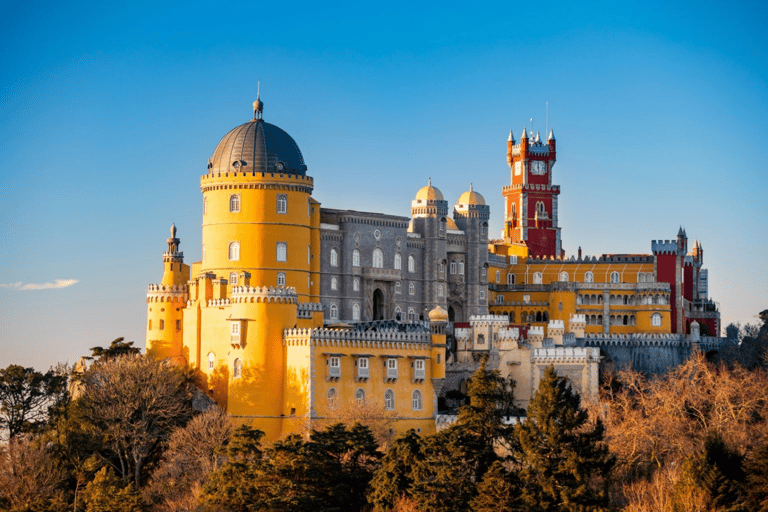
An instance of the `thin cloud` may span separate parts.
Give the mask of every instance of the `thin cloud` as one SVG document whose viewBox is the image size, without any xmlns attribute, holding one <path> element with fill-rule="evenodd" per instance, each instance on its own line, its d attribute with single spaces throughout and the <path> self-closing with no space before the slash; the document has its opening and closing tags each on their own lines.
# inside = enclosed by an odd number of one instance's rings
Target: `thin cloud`
<svg viewBox="0 0 768 512">
<path fill-rule="evenodd" d="M 58 279 L 54 282 L 44 283 L 24 283 L 20 281 L 19 282 L 4 284 L 0 284 L 0 288 L 5 288 L 15 290 L 36 290 L 57 289 L 69 287 L 79 282 L 78 280 L 72 279 Z"/>
</svg>

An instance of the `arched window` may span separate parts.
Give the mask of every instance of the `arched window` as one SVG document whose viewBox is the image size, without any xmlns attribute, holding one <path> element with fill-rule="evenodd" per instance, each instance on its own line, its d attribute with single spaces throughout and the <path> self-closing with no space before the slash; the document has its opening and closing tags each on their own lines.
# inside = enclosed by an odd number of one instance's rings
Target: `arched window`
<svg viewBox="0 0 768 512">
<path fill-rule="evenodd" d="M 594 281 L 594 276 L 593 272 L 589 271 L 588 271 L 585 273 L 584 280 L 585 283 L 593 283 Z"/>
<path fill-rule="evenodd" d="M 655 294 L 652 298 L 652 304 L 654 305 L 658 305 L 659 303 L 659 297 L 656 295 Z"/>
<path fill-rule="evenodd" d="M 660 314 L 655 312 L 652 316 L 652 326 L 661 326 L 661 322 L 662 318 Z"/>
<path fill-rule="evenodd" d="M 353 320 L 359 321 L 360 319 L 360 306 L 358 303 L 354 303 L 356 304 L 353 304 Z"/>
<path fill-rule="evenodd" d="M 409 308 L 408 311 L 408 319 L 412 321 L 413 321 L 416 319 L 415 312 L 413 308 Z"/>
<path fill-rule="evenodd" d="M 339 263 L 338 262 L 338 252 L 335 248 L 331 248 L 330 253 L 330 265 L 333 267 L 338 267 Z"/>
<path fill-rule="evenodd" d="M 483 236 L 485 236 L 487 232 L 487 223 L 483 223 L 480 227 L 480 234 Z"/>
<path fill-rule="evenodd" d="M 542 284 L 542 274 L 539 272 L 535 272 L 533 276 L 533 284 Z"/>
<path fill-rule="evenodd" d="M 210 369 L 214 369 L 215 367 L 215 356 L 214 352 L 209 352 L 208 355 L 208 368 Z"/>
<path fill-rule="evenodd" d="M 338 403 L 338 397 L 337 392 L 335 388 L 332 387 L 327 390 L 327 405 L 328 409 L 332 410 L 336 408 Z"/>
<path fill-rule="evenodd" d="M 285 286 L 286 284 L 286 274 L 280 271 L 277 275 L 277 285 L 280 286 Z"/>
<path fill-rule="evenodd" d="M 338 288 L 338 281 L 336 277 L 332 277 L 331 280 L 331 289 L 333 290 L 337 290 Z"/>
<path fill-rule="evenodd" d="M 400 294 L 401 292 L 401 282 L 397 281 L 395 285 L 395 293 Z"/>
<path fill-rule="evenodd" d="M 241 377 L 242 375 L 242 363 L 240 359 L 238 358 L 239 359 L 235 359 L 233 366 L 233 378 L 237 379 Z"/>
<path fill-rule="evenodd" d="M 278 194 L 277 197 L 277 213 L 280 214 L 286 214 L 287 212 L 287 195 L 282 194 Z"/>
<path fill-rule="evenodd" d="M 408 272 L 416 272 L 416 261 L 413 256 L 409 254 L 408 257 Z"/>
<path fill-rule="evenodd" d="M 373 267 L 376 268 L 383 268 L 383 253 L 381 249 L 377 248 L 373 250 Z"/>
<path fill-rule="evenodd" d="M 500 283 L 500 271 L 497 270 L 496 273 L 496 283 Z"/>
<path fill-rule="evenodd" d="M 458 273 L 459 275 L 463 275 L 464 273 L 464 262 L 460 262 L 462 261 L 458 262 Z"/>
<path fill-rule="evenodd" d="M 276 246 L 276 257 L 277 261 L 282 262 L 287 262 L 287 244 L 284 242 L 278 242 Z"/>
<path fill-rule="evenodd" d="M 559 277 L 559 281 L 564 282 L 568 282 L 569 280 L 569 275 L 568 273 L 563 271 L 564 272 L 560 272 Z"/>
<path fill-rule="evenodd" d="M 228 259 L 231 261 L 238 261 L 240 256 L 240 247 L 239 242 L 230 242 L 228 249 Z"/>
<path fill-rule="evenodd" d="M 615 271 L 610 273 L 610 282 L 613 283 L 619 283 L 620 281 L 619 273 Z"/>
<path fill-rule="evenodd" d="M 449 264 L 449 268 L 450 274 L 455 275 L 457 271 L 457 266 L 456 262 L 452 262 Z"/>
<path fill-rule="evenodd" d="M 355 393 L 355 397 L 357 405 L 361 406 L 365 405 L 365 392 L 362 388 L 358 388 Z"/>
<path fill-rule="evenodd" d="M 333 321 L 334 320 L 338 319 L 338 308 L 336 304 L 335 303 L 330 305 L 330 317 Z"/>
<path fill-rule="evenodd" d="M 437 289 L 439 298 L 444 296 L 444 289 L 442 284 L 440 284 Z"/>
<path fill-rule="evenodd" d="M 402 258 L 400 254 L 396 253 L 394 257 L 394 269 L 399 270 L 401 270 L 402 266 Z"/>
<path fill-rule="evenodd" d="M 539 201 L 536 205 L 536 212 L 539 217 L 544 217 L 546 213 L 546 211 L 545 206 L 543 202 Z"/>
<path fill-rule="evenodd" d="M 240 195 L 238 194 L 233 194 L 230 196 L 229 203 L 229 211 L 235 213 L 239 212 L 240 210 Z"/>
<path fill-rule="evenodd" d="M 237 285 L 238 283 L 238 274 L 235 272 L 231 272 L 229 275 L 229 284 L 232 285 Z"/>
<path fill-rule="evenodd" d="M 355 278 L 353 281 L 353 291 L 359 291 L 360 289 L 360 282 L 358 278 Z"/>
<path fill-rule="evenodd" d="M 402 320 L 402 310 L 400 306 L 396 306 L 395 309 L 395 318 L 398 320 Z"/>
<path fill-rule="evenodd" d="M 415 287 L 414 283 L 409 283 L 409 295 L 415 295 Z"/>
<path fill-rule="evenodd" d="M 422 410 L 422 396 L 420 391 L 418 390 L 414 390 L 412 394 L 412 408 L 414 411 L 418 411 Z"/>
<path fill-rule="evenodd" d="M 516 281 L 515 274 L 509 273 L 507 275 L 507 283 L 508 285 L 512 285 L 515 284 Z"/>
<path fill-rule="evenodd" d="M 395 410 L 395 396 L 393 390 L 387 389 L 384 396 L 384 410 Z"/>
<path fill-rule="evenodd" d="M 446 265 L 444 261 L 440 261 L 438 267 L 439 272 L 440 274 L 444 274 Z"/>
<path fill-rule="evenodd" d="M 360 267 L 360 252 L 357 248 L 353 250 L 353 254 L 352 261 L 353 267 Z"/>
</svg>

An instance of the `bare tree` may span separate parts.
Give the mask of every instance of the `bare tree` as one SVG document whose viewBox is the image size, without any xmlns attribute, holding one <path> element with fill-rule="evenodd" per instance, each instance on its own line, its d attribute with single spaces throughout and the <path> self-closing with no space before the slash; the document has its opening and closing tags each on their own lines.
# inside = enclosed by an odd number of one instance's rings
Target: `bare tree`
<svg viewBox="0 0 768 512">
<path fill-rule="evenodd" d="M 185 425 L 194 413 L 191 404 L 194 388 L 182 368 L 137 355 L 126 355 L 95 362 L 81 377 L 83 393 L 79 400 L 95 430 L 101 433 L 104 444 L 112 452 L 105 457 L 120 477 L 133 482 L 137 489 L 141 488 L 146 463 L 157 457 L 175 428 Z"/>
<path fill-rule="evenodd" d="M 173 512 L 192 511 L 196 509 L 202 488 L 212 472 L 219 468 L 225 458 L 218 450 L 228 439 L 233 430 L 232 420 L 225 413 L 215 406 L 192 419 L 186 427 L 178 429 L 172 434 L 162 461 L 154 473 L 144 493 L 147 501 L 154 504 L 154 510 Z"/>
<path fill-rule="evenodd" d="M 63 488 L 63 483 L 66 477 L 65 471 L 56 464 L 53 456 L 46 447 L 36 441 L 20 436 L 10 441 L 8 445 L 0 448 L 0 510 L 19 510 L 56 509 L 55 505 L 65 503 Z"/>
</svg>

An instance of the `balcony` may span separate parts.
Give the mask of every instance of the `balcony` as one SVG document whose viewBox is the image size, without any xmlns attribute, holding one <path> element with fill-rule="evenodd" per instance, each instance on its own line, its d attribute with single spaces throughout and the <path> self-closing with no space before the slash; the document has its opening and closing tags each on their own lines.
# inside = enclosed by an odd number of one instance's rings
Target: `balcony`
<svg viewBox="0 0 768 512">
<path fill-rule="evenodd" d="M 365 279 L 382 281 L 398 281 L 402 280 L 402 271 L 400 270 L 384 268 L 366 267 L 363 270 L 363 276 Z"/>
<path fill-rule="evenodd" d="M 341 377 L 341 367 L 339 366 L 329 366 L 329 377 L 332 378 L 337 378 L 337 379 Z"/>
</svg>

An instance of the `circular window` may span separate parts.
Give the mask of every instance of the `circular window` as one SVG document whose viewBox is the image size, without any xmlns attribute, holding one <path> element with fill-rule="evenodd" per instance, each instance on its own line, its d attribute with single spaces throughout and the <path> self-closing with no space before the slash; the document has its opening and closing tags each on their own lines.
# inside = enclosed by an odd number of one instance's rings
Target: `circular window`
<svg viewBox="0 0 768 512">
<path fill-rule="evenodd" d="M 354 235 L 354 239 L 355 241 L 359 241 L 360 237 L 359 233 L 355 233 Z"/>
<path fill-rule="evenodd" d="M 381 237 L 381 231 L 378 229 L 377 228 L 374 232 L 374 236 L 378 241 Z"/>
<path fill-rule="evenodd" d="M 401 239 L 399 236 L 396 240 L 396 245 L 398 248 L 401 247 Z"/>
</svg>

